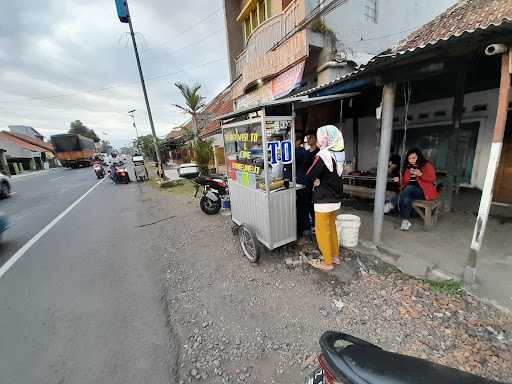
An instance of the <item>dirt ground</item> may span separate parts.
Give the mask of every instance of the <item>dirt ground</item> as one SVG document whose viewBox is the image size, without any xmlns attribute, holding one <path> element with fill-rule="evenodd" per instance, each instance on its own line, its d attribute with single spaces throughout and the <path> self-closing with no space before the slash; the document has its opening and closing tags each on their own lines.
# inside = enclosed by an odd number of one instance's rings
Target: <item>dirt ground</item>
<svg viewBox="0 0 512 384">
<path fill-rule="evenodd" d="M 237 238 L 231 232 L 230 216 L 207 216 L 200 211 L 198 199 L 194 199 L 189 185 L 163 191 L 155 191 L 167 214 L 175 216 L 161 225 L 168 226 L 167 237 L 167 305 L 169 309 L 169 322 L 176 335 L 179 353 L 178 370 L 179 382 L 236 383 L 302 383 L 319 348 L 318 340 L 323 331 L 336 330 L 350 333 L 393 351 L 429 359 L 447 365 L 506 382 L 512 382 L 512 318 L 463 293 L 452 292 L 448 294 L 434 290 L 429 283 L 409 278 L 376 260 L 344 250 L 344 261 L 335 273 L 319 272 L 305 266 L 287 267 L 283 259 L 297 253 L 293 246 L 262 255 L 259 265 L 250 264 L 242 255 Z M 155 207 L 155 217 L 160 212 Z"/>
</svg>

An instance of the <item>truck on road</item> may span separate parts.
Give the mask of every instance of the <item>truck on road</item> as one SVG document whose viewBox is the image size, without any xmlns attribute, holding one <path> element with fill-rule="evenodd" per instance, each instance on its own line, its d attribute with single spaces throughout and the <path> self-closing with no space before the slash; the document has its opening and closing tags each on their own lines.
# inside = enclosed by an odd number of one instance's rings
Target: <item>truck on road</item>
<svg viewBox="0 0 512 384">
<path fill-rule="evenodd" d="M 65 133 L 67 134 L 59 134 L 51 136 L 51 140 L 53 144 L 57 159 L 59 160 L 64 167 L 74 168 L 78 168 L 81 166 L 90 166 L 96 152 L 96 148 L 93 140 L 78 134 Z"/>
</svg>

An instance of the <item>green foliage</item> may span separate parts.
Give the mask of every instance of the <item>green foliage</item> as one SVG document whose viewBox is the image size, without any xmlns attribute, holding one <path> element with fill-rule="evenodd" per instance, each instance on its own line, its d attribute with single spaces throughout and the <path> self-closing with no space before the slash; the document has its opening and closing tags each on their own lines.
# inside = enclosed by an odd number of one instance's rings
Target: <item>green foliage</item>
<svg viewBox="0 0 512 384">
<path fill-rule="evenodd" d="M 209 140 L 204 140 L 199 138 L 193 143 L 193 148 L 196 162 L 198 166 L 199 170 L 201 174 L 206 175 L 209 173 L 209 165 L 214 156 L 214 152 L 212 144 Z"/>
<path fill-rule="evenodd" d="M 427 282 L 431 289 L 435 292 L 446 294 L 452 296 L 456 296 L 461 294 L 463 285 L 460 281 L 450 280 L 444 281 L 427 281 Z"/>
<path fill-rule="evenodd" d="M 183 97 L 185 101 L 185 105 L 171 104 L 176 107 L 185 113 L 191 116 L 194 134 L 197 134 L 196 127 L 196 116 L 199 111 L 206 106 L 205 105 L 204 98 L 199 92 L 201 85 L 197 84 L 190 86 L 180 82 L 175 83 L 175 85 L 179 90 Z"/>
<path fill-rule="evenodd" d="M 79 134 L 83 136 L 91 139 L 95 142 L 100 142 L 100 138 L 97 135 L 93 129 L 90 129 L 83 124 L 80 120 L 76 120 L 70 123 L 70 128 L 68 132 L 69 133 Z"/>
<path fill-rule="evenodd" d="M 149 160 L 156 161 L 157 159 L 152 135 L 147 135 L 143 136 L 139 136 L 138 140 L 134 140 L 134 145 L 139 148 L 140 148 L 145 158 Z M 169 157 L 169 145 L 167 141 L 157 138 L 157 143 L 161 158 L 164 163 L 168 161 Z"/>
</svg>

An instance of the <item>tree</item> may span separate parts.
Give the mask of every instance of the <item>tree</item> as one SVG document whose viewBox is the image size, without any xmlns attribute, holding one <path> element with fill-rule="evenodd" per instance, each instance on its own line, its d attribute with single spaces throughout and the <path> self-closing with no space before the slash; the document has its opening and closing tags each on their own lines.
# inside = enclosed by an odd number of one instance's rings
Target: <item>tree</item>
<svg viewBox="0 0 512 384">
<path fill-rule="evenodd" d="M 199 170 L 202 175 L 209 175 L 209 164 L 213 158 L 214 152 L 212 144 L 209 140 L 204 140 L 199 138 L 193 143 L 193 148 L 195 156 L 195 160 L 198 166 Z"/>
<path fill-rule="evenodd" d="M 200 95 L 199 90 L 202 86 L 198 84 L 191 86 L 192 87 L 180 82 L 175 83 L 175 85 L 179 90 L 183 97 L 185 101 L 185 105 L 172 104 L 176 107 L 185 113 L 191 116 L 192 121 L 193 133 L 196 138 L 198 136 L 197 127 L 197 115 L 200 110 L 205 107 L 204 97 Z"/>
<path fill-rule="evenodd" d="M 146 135 L 144 136 L 139 136 L 139 138 L 134 141 L 135 146 L 140 149 L 145 157 L 153 161 L 157 161 L 157 158 L 153 141 L 153 135 Z M 169 160 L 169 146 L 168 141 L 157 138 L 157 142 L 162 162 L 165 163 Z"/>
<path fill-rule="evenodd" d="M 109 141 L 105 140 L 101 140 L 100 151 L 101 153 L 105 153 L 110 154 L 113 150 L 113 148 Z"/>
<path fill-rule="evenodd" d="M 87 137 L 91 139 L 95 142 L 100 142 L 100 138 L 97 135 L 93 129 L 90 129 L 83 124 L 80 120 L 76 120 L 70 123 L 70 128 L 68 132 L 69 133 L 79 134 L 85 137 Z"/>
</svg>

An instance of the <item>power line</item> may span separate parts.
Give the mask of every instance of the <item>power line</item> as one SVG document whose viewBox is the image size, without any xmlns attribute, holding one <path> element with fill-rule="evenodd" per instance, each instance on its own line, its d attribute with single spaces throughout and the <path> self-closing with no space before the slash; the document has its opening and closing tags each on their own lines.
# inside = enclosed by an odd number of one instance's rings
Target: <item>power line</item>
<svg viewBox="0 0 512 384">
<path fill-rule="evenodd" d="M 175 35 L 173 39 L 186 33 L 194 29 L 199 25 L 208 20 L 219 12 L 222 8 L 221 6 L 214 11 L 202 19 L 195 23 L 189 27 L 181 31 L 176 35 Z M 175 40 L 167 40 L 158 44 L 153 47 L 149 47 L 144 50 L 143 52 L 160 47 L 174 41 Z"/>
<path fill-rule="evenodd" d="M 350 41 L 346 41 L 349 43 L 355 43 L 363 41 L 366 41 L 377 40 L 393 36 L 418 29 L 420 26 L 416 27 L 415 27 L 396 32 L 385 35 L 377 36 L 369 38 L 365 38 L 365 39 L 362 38 L 358 40 Z"/>
<path fill-rule="evenodd" d="M 71 93 L 51 95 L 49 96 L 26 98 L 22 98 L 14 100 L 8 100 L 0 101 L 0 104 L 9 103 L 13 103 L 25 101 L 40 100 L 45 100 L 57 98 L 64 97 L 74 96 L 82 94 L 87 94 L 101 92 L 113 89 L 127 86 L 140 83 L 140 79 L 136 81 L 128 82 L 104 87 L 87 90 L 71 92 Z M 222 61 L 227 60 L 227 58 L 225 57 L 206 62 L 190 68 L 185 69 L 185 68 L 172 72 L 161 74 L 146 78 L 146 82 L 148 81 L 152 81 L 171 76 L 188 71 L 190 69 L 194 69 L 202 67 Z"/>
<path fill-rule="evenodd" d="M 175 50 L 164 53 L 161 55 L 145 57 L 144 60 L 146 61 L 150 61 L 157 60 L 166 56 L 171 55 L 184 49 L 189 48 L 195 45 L 197 45 L 213 37 L 217 36 L 218 33 L 224 31 L 224 28 L 221 28 L 215 31 L 214 31 L 206 36 L 202 37 L 201 39 L 197 40 L 179 48 L 175 49 Z"/>
</svg>

